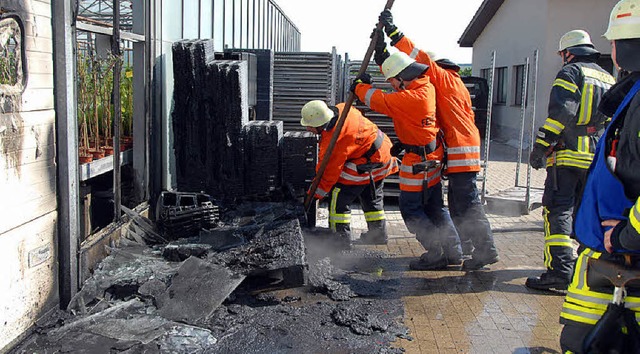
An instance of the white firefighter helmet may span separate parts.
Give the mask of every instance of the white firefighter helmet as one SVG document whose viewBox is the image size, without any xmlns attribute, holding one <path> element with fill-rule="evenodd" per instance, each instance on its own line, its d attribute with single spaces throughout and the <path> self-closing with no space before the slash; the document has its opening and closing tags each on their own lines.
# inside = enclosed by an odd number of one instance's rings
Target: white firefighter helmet
<svg viewBox="0 0 640 354">
<path fill-rule="evenodd" d="M 612 10 L 610 17 L 609 25 L 604 37 L 609 40 L 615 40 L 640 38 L 640 0 L 621 0 L 616 4 Z"/>
<path fill-rule="evenodd" d="M 306 103 L 301 110 L 301 115 L 302 117 L 300 123 L 302 126 L 309 127 L 319 127 L 324 125 L 330 121 L 334 115 L 333 109 L 332 111 L 323 100 L 313 100 Z"/>
<path fill-rule="evenodd" d="M 395 77 L 406 68 L 410 65 L 416 61 L 409 57 L 406 53 L 400 52 L 396 52 L 389 56 L 383 63 L 381 67 L 386 80 Z"/>
<path fill-rule="evenodd" d="M 573 30 L 566 33 L 560 38 L 558 51 L 560 52 L 566 49 L 571 47 L 584 45 L 588 45 L 593 47 L 593 43 L 591 41 L 590 35 L 586 31 L 582 30 Z"/>
<path fill-rule="evenodd" d="M 428 65 L 417 62 L 406 54 L 402 52 L 396 52 L 384 61 L 382 65 L 382 71 L 386 79 L 389 80 L 390 78 L 399 77 L 406 81 L 412 80 L 418 77 L 430 68 Z"/>
</svg>

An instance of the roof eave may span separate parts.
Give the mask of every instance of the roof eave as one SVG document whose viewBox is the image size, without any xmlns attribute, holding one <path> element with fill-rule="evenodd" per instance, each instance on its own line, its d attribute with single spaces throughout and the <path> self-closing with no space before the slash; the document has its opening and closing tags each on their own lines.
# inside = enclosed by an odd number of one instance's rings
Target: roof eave
<svg viewBox="0 0 640 354">
<path fill-rule="evenodd" d="M 472 47 L 477 39 L 494 16 L 505 0 L 484 0 L 480 6 L 458 41 L 460 47 Z"/>
</svg>

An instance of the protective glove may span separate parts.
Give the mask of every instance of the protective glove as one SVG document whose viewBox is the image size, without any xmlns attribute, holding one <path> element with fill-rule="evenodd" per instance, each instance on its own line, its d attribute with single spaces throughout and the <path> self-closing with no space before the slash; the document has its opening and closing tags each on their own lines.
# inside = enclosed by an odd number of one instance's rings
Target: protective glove
<svg viewBox="0 0 640 354">
<path fill-rule="evenodd" d="M 379 18 L 379 22 L 383 24 L 385 32 L 389 37 L 396 29 L 397 31 L 397 26 L 394 25 L 393 20 L 393 16 L 390 10 L 389 9 L 385 9 L 380 13 Z"/>
<path fill-rule="evenodd" d="M 529 161 L 531 167 L 537 170 L 546 167 L 547 154 L 547 148 L 540 144 L 536 143 L 533 148 L 530 154 Z"/>
<path fill-rule="evenodd" d="M 393 23 L 393 17 L 391 11 L 388 9 L 384 9 L 379 16 L 379 22 L 383 23 L 385 33 L 388 35 L 391 40 L 391 45 L 395 45 L 400 39 L 404 37 L 403 33 L 399 31 L 397 27 Z"/>
<path fill-rule="evenodd" d="M 390 155 L 396 157 L 400 155 L 404 149 L 403 144 L 399 141 L 395 143 L 394 143 L 390 149 Z"/>
<path fill-rule="evenodd" d="M 358 84 L 371 84 L 372 82 L 371 75 L 366 72 L 362 74 L 355 78 L 350 87 L 350 91 L 354 93 L 355 95 L 355 91 Z"/>
<path fill-rule="evenodd" d="M 377 34 L 375 45 L 374 60 L 377 65 L 381 66 L 384 61 L 390 56 L 386 48 L 386 44 L 382 30 L 378 30 L 376 26 L 371 34 L 370 38 L 372 38 Z"/>
</svg>

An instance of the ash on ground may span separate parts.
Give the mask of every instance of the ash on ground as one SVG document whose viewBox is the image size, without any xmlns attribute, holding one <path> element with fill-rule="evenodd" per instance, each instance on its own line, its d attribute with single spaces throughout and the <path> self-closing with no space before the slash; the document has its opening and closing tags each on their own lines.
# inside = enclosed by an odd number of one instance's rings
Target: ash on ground
<svg viewBox="0 0 640 354">
<path fill-rule="evenodd" d="M 307 353 L 325 352 L 344 353 L 398 353 L 404 350 L 393 347 L 397 338 L 410 338 L 402 321 L 404 313 L 399 287 L 402 268 L 384 253 L 361 249 L 338 251 L 321 245 L 316 236 L 308 236 L 300 226 L 297 214 L 282 203 L 257 203 L 226 211 L 221 217 L 221 234 L 234 243 L 233 247 L 203 247 L 192 234 L 188 240 L 178 240 L 172 246 L 196 245 L 193 250 L 174 252 L 169 257 L 163 248 L 171 245 L 146 245 L 125 238 L 97 268 L 65 311 L 59 311 L 36 324 L 34 333 L 11 352 L 16 353 Z M 211 246 L 212 232 L 200 237 Z"/>
</svg>

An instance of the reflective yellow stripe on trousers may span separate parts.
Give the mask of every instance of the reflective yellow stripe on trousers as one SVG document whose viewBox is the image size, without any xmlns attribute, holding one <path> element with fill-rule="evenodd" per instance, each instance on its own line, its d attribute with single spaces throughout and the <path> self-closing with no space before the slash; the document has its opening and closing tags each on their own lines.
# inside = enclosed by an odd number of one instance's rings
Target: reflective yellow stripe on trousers
<svg viewBox="0 0 640 354">
<path fill-rule="evenodd" d="M 573 244 L 571 240 L 570 236 L 561 234 L 550 234 L 550 224 L 548 218 L 549 210 L 545 207 L 543 208 L 544 230 L 545 239 L 544 256 L 544 264 L 547 269 L 553 269 L 552 264 L 552 255 L 550 249 L 551 246 L 569 247 L 573 247 Z"/>
<path fill-rule="evenodd" d="M 336 204 L 338 196 L 340 192 L 340 188 L 334 188 L 332 193 L 330 205 L 329 218 L 329 225 L 332 230 L 336 232 L 336 224 L 350 224 L 351 218 L 351 214 L 340 214 L 336 213 Z"/>
<path fill-rule="evenodd" d="M 589 324 L 594 324 L 598 321 L 605 311 L 612 298 L 612 293 L 603 293 L 592 291 L 587 283 L 587 266 L 589 258 L 599 259 L 603 254 L 589 249 L 585 249 L 579 256 L 576 262 L 574 274 L 566 296 L 562 311 L 560 316 L 565 319 L 577 322 Z M 640 321 L 640 297 L 634 296 L 627 296 L 625 299 L 625 307 L 633 310 L 637 321 Z"/>
<path fill-rule="evenodd" d="M 384 211 L 371 211 L 373 212 L 368 212 L 364 213 L 366 223 L 367 222 L 386 220 Z"/>
</svg>

